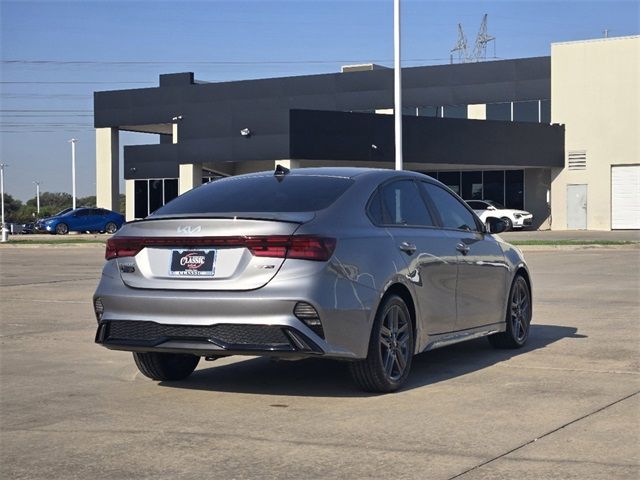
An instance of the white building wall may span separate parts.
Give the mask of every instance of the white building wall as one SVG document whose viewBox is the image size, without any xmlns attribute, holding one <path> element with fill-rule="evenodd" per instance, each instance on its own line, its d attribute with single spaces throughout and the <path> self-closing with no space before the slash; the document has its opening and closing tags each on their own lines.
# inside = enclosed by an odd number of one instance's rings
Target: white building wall
<svg viewBox="0 0 640 480">
<path fill-rule="evenodd" d="M 587 184 L 587 230 L 609 230 L 611 226 L 611 165 L 640 164 L 640 82 L 640 35 L 632 37 L 608 38 L 586 41 L 551 44 L 551 122 L 565 124 L 566 131 L 565 146 L 565 168 L 552 170 L 552 230 L 567 230 L 567 184 Z M 570 152 L 586 150 L 587 166 L 585 170 L 569 170 L 567 157 Z"/>
</svg>

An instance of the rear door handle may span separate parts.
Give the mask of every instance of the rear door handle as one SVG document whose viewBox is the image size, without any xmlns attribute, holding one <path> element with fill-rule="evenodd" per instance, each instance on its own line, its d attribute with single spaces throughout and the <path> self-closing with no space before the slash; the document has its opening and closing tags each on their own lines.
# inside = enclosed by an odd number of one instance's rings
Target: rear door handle
<svg viewBox="0 0 640 480">
<path fill-rule="evenodd" d="M 463 243 L 458 243 L 455 249 L 464 255 L 467 255 L 470 249 L 470 248 Z"/>
<path fill-rule="evenodd" d="M 412 255 L 416 250 L 416 246 L 407 242 L 403 242 L 399 245 L 399 249 L 408 254 L 408 255 Z"/>
</svg>

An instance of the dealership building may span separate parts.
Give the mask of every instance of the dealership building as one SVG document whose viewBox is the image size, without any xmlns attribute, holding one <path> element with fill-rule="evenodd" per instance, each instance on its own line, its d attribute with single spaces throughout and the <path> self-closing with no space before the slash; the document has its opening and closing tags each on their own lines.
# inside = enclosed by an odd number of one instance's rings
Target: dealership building
<svg viewBox="0 0 640 480">
<path fill-rule="evenodd" d="M 640 123 L 639 80 L 640 36 L 551 44 L 551 56 L 472 63 L 403 68 L 403 167 L 435 176 L 465 199 L 490 199 L 512 208 L 523 208 L 534 213 L 534 226 L 543 229 L 640 229 Z M 183 192 L 222 176 L 273 169 L 277 163 L 293 169 L 312 166 L 352 166 L 394 168 L 393 70 L 373 64 L 345 66 L 340 73 L 215 83 L 195 81 L 193 72 L 161 75 L 158 87 L 94 93 L 96 140 L 97 206 L 117 208 L 121 176 L 125 178 L 127 220 L 142 218 Z M 119 170 L 120 130 L 149 134 L 149 144 L 124 146 L 123 173 Z"/>
</svg>

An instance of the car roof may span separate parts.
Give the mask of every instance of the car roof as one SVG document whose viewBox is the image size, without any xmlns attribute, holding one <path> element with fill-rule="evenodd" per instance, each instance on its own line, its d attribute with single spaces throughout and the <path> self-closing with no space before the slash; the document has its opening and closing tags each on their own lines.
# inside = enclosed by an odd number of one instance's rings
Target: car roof
<svg viewBox="0 0 640 480">
<path fill-rule="evenodd" d="M 401 175 L 425 179 L 426 178 L 430 179 L 432 178 L 420 173 L 406 170 L 398 171 L 392 169 L 376 168 L 346 167 L 308 167 L 304 168 L 293 168 L 285 176 L 320 176 L 349 178 L 353 179 L 364 176 L 371 177 L 378 177 L 382 179 L 390 178 Z M 227 178 L 250 177 L 257 177 L 270 175 L 274 175 L 274 170 L 270 170 L 241 175 Z"/>
</svg>

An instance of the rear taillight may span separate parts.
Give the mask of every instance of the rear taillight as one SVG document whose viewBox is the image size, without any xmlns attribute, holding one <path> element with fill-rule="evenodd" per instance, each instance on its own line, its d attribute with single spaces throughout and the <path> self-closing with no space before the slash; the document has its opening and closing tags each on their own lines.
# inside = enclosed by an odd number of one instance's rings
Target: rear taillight
<svg viewBox="0 0 640 480">
<path fill-rule="evenodd" d="M 327 261 L 332 255 L 336 245 L 336 239 L 325 237 L 306 235 L 293 236 L 215 237 L 195 237 L 191 238 L 175 237 L 113 237 L 107 240 L 105 259 L 109 259 L 135 256 L 139 252 L 146 247 L 204 248 L 241 247 L 247 248 L 254 256 L 263 257 L 301 259 L 317 261 Z"/>
</svg>

